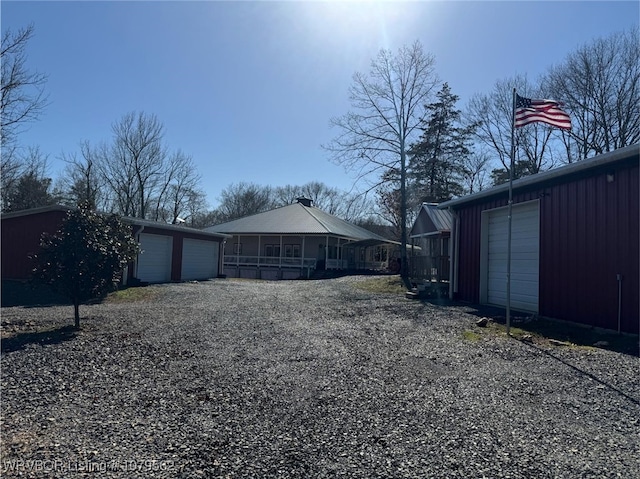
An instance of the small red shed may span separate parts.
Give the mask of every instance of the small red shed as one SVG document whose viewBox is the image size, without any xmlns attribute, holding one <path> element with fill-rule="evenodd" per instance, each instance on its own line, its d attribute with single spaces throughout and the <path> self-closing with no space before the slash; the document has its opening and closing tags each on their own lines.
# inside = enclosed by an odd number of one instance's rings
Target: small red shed
<svg viewBox="0 0 640 479">
<path fill-rule="evenodd" d="M 639 180 L 640 145 L 636 144 L 562 167 L 513 181 L 511 289 L 511 304 L 514 309 L 592 326 L 638 334 L 640 319 L 639 285 L 640 217 Z M 450 297 L 466 301 L 506 306 L 506 273 L 508 184 L 504 184 L 475 194 L 442 203 L 439 207 L 449 209 L 453 216 L 452 280 L 450 284 Z"/>
</svg>

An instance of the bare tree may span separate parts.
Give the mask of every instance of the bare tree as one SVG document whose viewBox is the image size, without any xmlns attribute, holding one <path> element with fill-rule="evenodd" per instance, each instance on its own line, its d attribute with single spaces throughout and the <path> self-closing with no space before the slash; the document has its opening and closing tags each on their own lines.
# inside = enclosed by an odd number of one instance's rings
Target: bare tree
<svg viewBox="0 0 640 479">
<path fill-rule="evenodd" d="M 421 44 L 416 41 L 413 45 L 401 47 L 395 57 L 390 50 L 382 50 L 372 62 L 369 74 L 355 73 L 349 92 L 353 111 L 331 120 L 331 125 L 340 129 L 340 134 L 330 143 L 324 146 L 331 154 L 331 160 L 358 174 L 359 179 L 367 178 L 375 174 L 382 181 L 385 173 L 391 169 L 399 171 L 401 214 L 401 251 L 403 267 L 401 271 L 405 284 L 409 287 L 406 265 L 407 219 L 406 182 L 407 152 L 412 141 L 418 133 L 424 107 L 438 83 L 434 67 L 435 59 L 424 52 Z"/>
<path fill-rule="evenodd" d="M 57 188 L 68 203 L 75 204 L 85 200 L 103 211 L 122 215 L 176 223 L 202 213 L 206 207 L 205 195 L 200 186 L 201 179 L 190 156 L 179 150 L 169 155 L 163 141 L 163 126 L 155 116 L 142 113 L 130 113 L 112 125 L 113 137 L 111 143 L 102 143 L 95 147 L 86 142 L 80 143 L 80 155 L 74 153 L 60 157 L 68 164 Z"/>
<path fill-rule="evenodd" d="M 15 209 L 17 202 L 10 208 L 7 197 L 18 194 L 16 188 L 21 179 L 29 183 L 32 187 L 43 179 L 33 168 L 33 149 L 25 152 L 19 147 L 16 137 L 28 123 L 37 120 L 47 104 L 47 96 L 44 89 L 47 78 L 44 74 L 29 71 L 26 64 L 27 60 L 26 49 L 28 41 L 32 38 L 34 30 L 33 24 L 14 33 L 7 29 L 3 35 L 0 50 L 0 147 L 2 151 L 0 158 L 0 176 L 1 206 L 2 210 Z"/>
<path fill-rule="evenodd" d="M 80 204 L 88 204 L 91 208 L 96 209 L 105 210 L 105 205 L 102 201 L 104 197 L 104 181 L 99 172 L 99 168 L 98 159 L 88 141 L 83 141 L 80 145 L 80 156 L 75 152 L 68 154 L 62 152 L 60 159 L 66 163 L 65 169 L 57 184 L 57 190 L 63 203 L 72 206 L 76 206 Z"/>
<path fill-rule="evenodd" d="M 348 193 L 320 182 L 313 181 L 302 185 L 287 185 L 280 187 L 272 187 L 246 183 L 243 182 L 231 185 L 222 192 L 219 206 L 216 210 L 205 215 L 199 214 L 196 222 L 201 225 L 203 221 L 224 222 L 265 211 L 272 208 L 285 206 L 295 203 L 298 198 L 304 197 L 312 200 L 314 206 L 340 218 L 353 222 L 371 215 L 372 207 L 371 202 L 366 195 Z M 213 223 L 204 226 L 209 226 Z"/>
<path fill-rule="evenodd" d="M 313 181 L 300 186 L 298 189 L 303 197 L 313 200 L 313 205 L 332 215 L 345 219 L 353 215 L 353 209 L 354 201 L 362 195 L 356 194 L 350 194 L 337 188 L 329 186 L 321 182 Z"/>
<path fill-rule="evenodd" d="M 1 143 L 3 148 L 11 142 L 22 126 L 31 121 L 37 120 L 39 116 L 47 105 L 47 97 L 44 88 L 48 76 L 41 73 L 28 71 L 26 64 L 27 58 L 25 51 L 28 42 L 32 37 L 35 29 L 32 24 L 13 33 L 9 29 L 3 34 L 0 49 L 1 79 L 0 110 L 0 133 Z"/>
<path fill-rule="evenodd" d="M 221 192 L 220 204 L 217 210 L 217 218 L 219 222 L 226 222 L 246 216 L 266 211 L 273 207 L 273 201 L 271 188 L 258 185 L 251 183 L 242 182 L 231 185 Z"/>
<path fill-rule="evenodd" d="M 109 151 L 109 157 L 102 160 L 102 171 L 113 192 L 115 192 L 123 214 L 141 218 L 148 218 L 150 205 L 156 189 L 166 175 L 166 149 L 163 143 L 164 129 L 162 125 L 155 115 L 150 115 L 140 112 L 126 114 L 121 120 L 113 125 L 114 141 Z"/>
<path fill-rule="evenodd" d="M 483 151 L 482 152 L 474 151 L 463 160 L 462 171 L 463 185 L 467 194 L 472 194 L 481 190 L 488 186 L 488 179 L 489 173 L 488 169 L 490 161 L 490 157 L 489 154 Z"/>
<path fill-rule="evenodd" d="M 583 159 L 593 155 L 614 150 L 640 141 L 640 38 L 638 26 L 626 31 L 617 33 L 605 38 L 600 38 L 582 46 L 567 56 L 564 62 L 550 69 L 544 81 L 545 87 L 553 96 L 562 101 L 572 117 L 572 131 L 563 135 L 568 162 Z"/>
<path fill-rule="evenodd" d="M 272 196 L 274 204 L 274 206 L 283 206 L 295 203 L 297 199 L 303 196 L 302 190 L 300 186 L 296 185 L 286 184 L 288 185 L 275 187 L 272 192 Z"/>
<path fill-rule="evenodd" d="M 507 172 L 510 167 L 512 119 L 513 111 L 513 89 L 515 88 L 521 96 L 534 97 L 541 97 L 540 87 L 532 86 L 525 76 L 517 76 L 509 79 L 497 81 L 489 94 L 477 94 L 473 96 L 468 105 L 466 114 L 468 121 L 478 121 L 479 125 L 475 134 L 476 140 L 495 156 Z M 553 166 L 555 157 L 553 149 L 552 136 L 559 131 L 541 123 L 534 123 L 522 128 L 517 129 L 515 133 L 516 151 L 516 163 L 522 164 L 522 168 L 516 168 L 515 173 L 526 175 L 534 174 Z"/>
<path fill-rule="evenodd" d="M 205 195 L 199 187 L 201 178 L 196 169 L 191 157 L 179 150 L 170 156 L 163 181 L 158 189 L 155 210 L 156 219 L 161 219 L 175 225 L 180 219 L 186 221 L 201 207 L 206 204 Z"/>
</svg>

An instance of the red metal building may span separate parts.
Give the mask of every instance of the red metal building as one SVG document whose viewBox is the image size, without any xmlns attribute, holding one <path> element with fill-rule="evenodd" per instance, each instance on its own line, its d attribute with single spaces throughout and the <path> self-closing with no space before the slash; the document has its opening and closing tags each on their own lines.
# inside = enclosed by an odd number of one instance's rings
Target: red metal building
<svg viewBox="0 0 640 479">
<path fill-rule="evenodd" d="M 588 325 L 638 334 L 640 319 L 640 254 L 639 145 L 633 145 L 583 161 L 513 181 L 511 289 L 511 308 Z M 506 305 L 506 239 L 508 184 L 499 186 L 441 204 L 439 208 L 449 208 L 454 217 L 450 296 L 460 300 L 502 306 Z"/>
<path fill-rule="evenodd" d="M 182 226 L 126 217 L 122 219 L 132 226 L 132 233 L 140 244 L 141 252 L 136 259 L 127 269 L 126 278 L 130 280 L 134 278 L 144 282 L 155 283 L 217 277 L 222 270 L 222 258 L 224 254 L 224 244 L 229 235 L 204 231 Z M 29 278 L 32 265 L 29 259 L 29 255 L 39 250 L 42 233 L 56 233 L 70 208 L 58 205 L 51 206 L 3 214 L 1 218 L 1 268 L 2 280 L 16 280 L 23 281 Z"/>
</svg>

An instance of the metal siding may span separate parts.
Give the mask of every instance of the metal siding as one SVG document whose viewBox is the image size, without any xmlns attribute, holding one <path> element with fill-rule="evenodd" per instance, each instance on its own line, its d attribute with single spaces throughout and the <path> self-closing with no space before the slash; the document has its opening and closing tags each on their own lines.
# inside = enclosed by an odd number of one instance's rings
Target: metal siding
<svg viewBox="0 0 640 479">
<path fill-rule="evenodd" d="M 2 279 L 12 279 L 25 280 L 30 277 L 32 264 L 28 257 L 31 253 L 36 253 L 40 248 L 40 240 L 43 232 L 53 234 L 59 229 L 63 220 L 66 216 L 66 211 L 51 211 L 31 215 L 2 219 L 1 236 L 1 257 Z"/>
<path fill-rule="evenodd" d="M 618 285 L 615 275 L 622 274 L 622 299 L 621 330 L 638 334 L 640 306 L 639 301 L 640 202 L 638 190 L 639 176 L 638 160 L 635 158 L 603 169 L 586 171 L 578 177 L 566 178 L 554 183 L 536 185 L 537 189 L 514 195 L 514 204 L 540 197 L 540 315 L 611 329 L 617 329 Z M 479 303 L 481 216 L 482 210 L 505 206 L 507 199 L 503 198 L 487 198 L 484 202 L 462 205 L 458 209 L 460 221 L 459 273 L 457 299 Z M 615 180 L 608 184 L 606 174 L 610 171 L 615 172 Z"/>
<path fill-rule="evenodd" d="M 639 254 L 638 168 L 637 164 L 615 168 L 615 181 L 608 183 L 606 177 L 607 171 L 601 171 L 568 183 L 558 184 L 547 189 L 542 211 L 541 280 L 541 298 L 540 311 L 542 315 L 579 322 L 590 326 L 617 329 L 618 301 L 618 291 L 617 274 L 622 274 L 622 331 L 638 333 L 639 310 L 638 295 L 639 286 L 638 273 Z"/>
<path fill-rule="evenodd" d="M 627 266 L 627 277 L 623 278 L 622 287 L 622 316 L 623 320 L 622 329 L 626 331 L 634 331 L 640 334 L 640 208 L 640 195 L 639 191 L 640 175 L 640 169 L 636 161 L 635 168 L 630 169 L 621 180 L 625 184 L 618 199 L 620 211 L 626 211 L 628 221 L 621 221 L 616 250 L 625 255 L 621 258 Z M 630 238 L 625 243 L 624 238 Z M 621 214 L 619 218 L 625 218 Z"/>
</svg>

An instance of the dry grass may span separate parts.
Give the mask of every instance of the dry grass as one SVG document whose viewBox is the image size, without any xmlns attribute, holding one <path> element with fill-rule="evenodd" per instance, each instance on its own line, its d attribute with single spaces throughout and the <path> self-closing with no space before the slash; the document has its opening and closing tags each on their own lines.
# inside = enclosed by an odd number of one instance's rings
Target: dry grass
<svg viewBox="0 0 640 479">
<path fill-rule="evenodd" d="M 109 294 L 105 301 L 108 302 L 121 303 L 153 300 L 152 299 L 158 294 L 154 289 L 146 287 L 131 287 L 129 288 L 122 289 Z"/>
<path fill-rule="evenodd" d="M 359 289 L 369 292 L 376 293 L 405 294 L 407 290 L 402 281 L 399 275 L 395 275 L 391 276 L 387 276 L 371 278 L 355 283 L 355 286 Z"/>
</svg>

